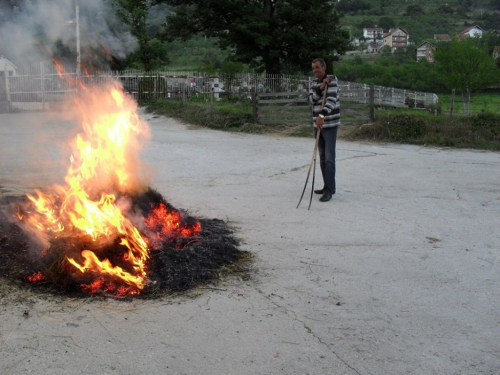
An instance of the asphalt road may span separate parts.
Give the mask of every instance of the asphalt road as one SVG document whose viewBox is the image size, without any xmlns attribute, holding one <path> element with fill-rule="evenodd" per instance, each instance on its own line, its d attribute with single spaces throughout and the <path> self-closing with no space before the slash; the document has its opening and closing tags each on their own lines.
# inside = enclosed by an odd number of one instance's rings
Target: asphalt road
<svg viewBox="0 0 500 375">
<path fill-rule="evenodd" d="M 26 291 L 0 294 L 0 374 L 237 374 L 241 375 L 302 374 L 500 374 L 500 153 L 387 144 L 338 142 L 337 193 L 330 202 L 320 203 L 315 196 L 311 209 L 307 211 L 308 196 L 296 210 L 312 153 L 313 139 L 237 134 L 190 127 L 175 120 L 142 113 L 151 126 L 152 137 L 141 155 L 151 175 L 151 184 L 174 205 L 196 216 L 223 219 L 234 227 L 242 248 L 255 254 L 251 281 L 231 278 L 217 286 L 166 299 L 123 301 L 110 299 L 98 301 L 42 296 Z M 75 120 L 47 113 L 0 114 L 0 194 L 21 194 L 60 180 L 66 170 L 69 149 L 66 142 L 75 134 Z"/>
</svg>

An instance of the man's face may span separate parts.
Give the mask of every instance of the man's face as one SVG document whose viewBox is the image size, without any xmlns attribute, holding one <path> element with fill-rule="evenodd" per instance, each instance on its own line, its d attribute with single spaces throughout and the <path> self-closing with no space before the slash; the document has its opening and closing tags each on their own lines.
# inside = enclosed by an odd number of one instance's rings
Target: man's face
<svg viewBox="0 0 500 375">
<path fill-rule="evenodd" d="M 313 74 L 316 78 L 320 79 L 321 77 L 322 79 L 325 74 L 326 68 L 326 65 L 322 66 L 321 63 L 322 62 L 317 61 L 312 64 L 312 68 Z"/>
</svg>

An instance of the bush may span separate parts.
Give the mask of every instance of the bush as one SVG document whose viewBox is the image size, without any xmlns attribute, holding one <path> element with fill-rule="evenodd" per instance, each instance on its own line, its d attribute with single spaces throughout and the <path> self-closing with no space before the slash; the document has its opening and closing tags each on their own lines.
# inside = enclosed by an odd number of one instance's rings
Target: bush
<svg viewBox="0 0 500 375">
<path fill-rule="evenodd" d="M 427 129 L 427 122 L 425 118 L 417 115 L 409 114 L 402 114 L 400 115 L 389 116 L 387 119 L 386 125 L 388 129 L 389 135 L 390 138 L 397 141 L 404 141 L 410 139 L 421 137 L 426 133 Z"/>
<path fill-rule="evenodd" d="M 370 140 L 400 142 L 404 143 L 434 145 L 439 146 L 483 149 L 500 150 L 500 115 L 485 112 L 474 116 L 464 117 L 435 116 L 430 114 L 420 113 L 397 113 L 397 111 L 392 111 L 381 116 L 376 115 L 377 119 L 373 124 L 357 126 L 348 138 L 352 140 L 364 139 Z"/>
</svg>

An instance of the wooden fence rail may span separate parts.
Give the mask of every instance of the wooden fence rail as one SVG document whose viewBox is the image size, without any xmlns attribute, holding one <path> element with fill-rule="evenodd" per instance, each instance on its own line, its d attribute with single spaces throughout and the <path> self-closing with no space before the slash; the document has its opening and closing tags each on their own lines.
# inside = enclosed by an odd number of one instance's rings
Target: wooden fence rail
<svg viewBox="0 0 500 375">
<path fill-rule="evenodd" d="M 308 91 L 258 93 L 254 90 L 252 93 L 252 101 L 254 121 L 256 123 L 267 124 L 271 125 L 278 124 L 312 124 L 312 111 L 308 101 Z M 374 121 L 374 109 L 375 105 L 374 90 L 374 85 L 365 85 L 364 89 L 357 87 L 353 89 L 339 90 L 339 96 L 341 112 L 341 122 L 345 124 Z"/>
</svg>

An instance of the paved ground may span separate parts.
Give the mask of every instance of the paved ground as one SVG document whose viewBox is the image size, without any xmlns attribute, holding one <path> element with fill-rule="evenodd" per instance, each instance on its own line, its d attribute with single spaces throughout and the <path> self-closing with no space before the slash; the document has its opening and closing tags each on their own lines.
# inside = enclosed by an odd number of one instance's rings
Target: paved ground
<svg viewBox="0 0 500 375">
<path fill-rule="evenodd" d="M 315 199 L 309 212 L 306 201 L 296 210 L 313 148 L 313 140 L 227 133 L 186 126 L 170 119 L 144 115 L 152 127 L 153 138 L 141 157 L 155 170 L 151 183 L 175 205 L 199 216 L 224 219 L 236 226 L 242 249 L 252 251 L 256 257 L 253 281 L 228 280 L 216 289 L 200 290 L 193 295 L 165 300 L 127 302 L 112 300 L 97 302 L 42 297 L 25 292 L 2 295 L 0 308 L 0 374 L 244 374 L 500 374 L 500 177 L 500 153 L 390 145 L 338 142 L 338 188 L 333 200 L 324 204 Z M 38 113 L 0 115 L 0 184 L 3 194 L 20 193 L 54 182 L 63 174 L 67 147 L 61 146 L 74 130 L 71 120 L 54 119 Z"/>
</svg>

